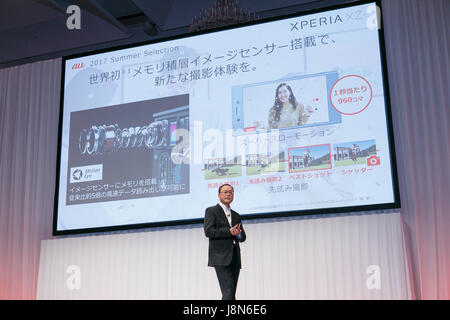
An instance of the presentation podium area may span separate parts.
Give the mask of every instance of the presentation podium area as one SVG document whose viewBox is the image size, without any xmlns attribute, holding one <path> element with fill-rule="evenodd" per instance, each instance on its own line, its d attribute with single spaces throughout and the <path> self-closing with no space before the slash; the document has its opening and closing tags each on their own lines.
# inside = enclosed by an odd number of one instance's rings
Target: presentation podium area
<svg viewBox="0 0 450 320">
<path fill-rule="evenodd" d="M 247 236 L 247 241 L 241 244 L 242 268 L 237 291 L 237 299 L 259 300 L 278 299 L 412 299 L 412 287 L 405 243 L 405 232 L 400 212 L 391 213 L 314 216 L 243 221 Z M 37 292 L 37 299 L 148 299 L 213 300 L 220 299 L 221 295 L 214 269 L 207 266 L 208 241 L 204 234 L 202 224 L 168 227 L 104 234 L 63 237 L 42 241 Z"/>
</svg>

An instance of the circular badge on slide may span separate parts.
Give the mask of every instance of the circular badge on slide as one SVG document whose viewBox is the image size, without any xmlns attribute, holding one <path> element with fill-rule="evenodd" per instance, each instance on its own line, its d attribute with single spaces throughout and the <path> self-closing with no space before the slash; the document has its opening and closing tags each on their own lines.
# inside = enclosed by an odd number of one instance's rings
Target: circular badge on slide
<svg viewBox="0 0 450 320">
<path fill-rule="evenodd" d="M 373 91 L 369 82 L 363 77 L 356 75 L 347 75 L 337 80 L 330 91 L 330 100 L 334 109 L 340 113 L 346 115 L 354 115 L 359 113 L 366 109 L 370 105 L 373 95 Z"/>
</svg>

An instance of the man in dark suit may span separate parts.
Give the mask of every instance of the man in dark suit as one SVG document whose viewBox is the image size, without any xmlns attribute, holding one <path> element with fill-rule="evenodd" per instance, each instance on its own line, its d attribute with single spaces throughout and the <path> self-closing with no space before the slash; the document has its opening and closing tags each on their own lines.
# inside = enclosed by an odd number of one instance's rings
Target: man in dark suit
<svg viewBox="0 0 450 320">
<path fill-rule="evenodd" d="M 222 300 L 235 300 L 235 296 L 241 265 L 241 260 L 239 242 L 245 241 L 246 237 L 239 214 L 229 207 L 234 197 L 234 191 L 232 186 L 228 184 L 224 184 L 219 189 L 218 195 L 220 202 L 216 205 L 206 209 L 204 223 L 204 230 L 205 234 L 209 239 L 209 254 L 208 265 L 215 268 L 222 294 Z"/>
</svg>

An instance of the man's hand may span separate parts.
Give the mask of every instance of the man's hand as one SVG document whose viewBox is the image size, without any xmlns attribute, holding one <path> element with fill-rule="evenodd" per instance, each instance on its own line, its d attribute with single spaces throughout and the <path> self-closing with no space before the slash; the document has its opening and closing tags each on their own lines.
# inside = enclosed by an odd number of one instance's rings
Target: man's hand
<svg viewBox="0 0 450 320">
<path fill-rule="evenodd" d="M 231 235 L 236 236 L 237 236 L 243 231 L 239 228 L 241 228 L 241 224 L 240 223 L 236 225 L 231 228 L 230 227 L 230 231 Z"/>
</svg>

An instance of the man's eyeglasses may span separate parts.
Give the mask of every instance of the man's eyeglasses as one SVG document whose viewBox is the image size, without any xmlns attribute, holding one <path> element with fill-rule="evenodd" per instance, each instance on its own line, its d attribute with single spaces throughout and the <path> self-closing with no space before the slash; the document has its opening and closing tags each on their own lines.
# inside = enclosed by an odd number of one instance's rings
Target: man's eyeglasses
<svg viewBox="0 0 450 320">
<path fill-rule="evenodd" d="M 232 191 L 222 191 L 219 193 L 228 194 L 234 194 L 234 192 Z"/>
</svg>

